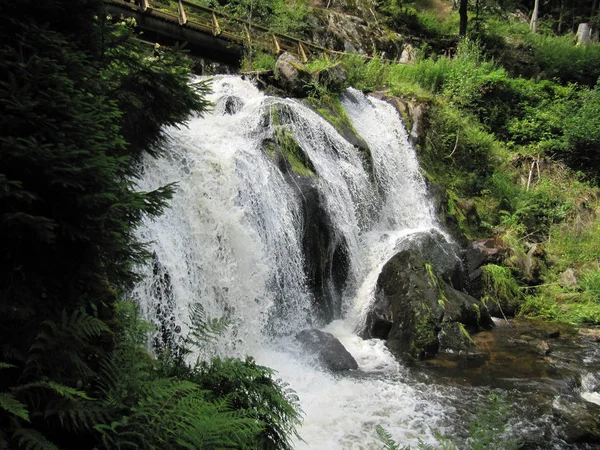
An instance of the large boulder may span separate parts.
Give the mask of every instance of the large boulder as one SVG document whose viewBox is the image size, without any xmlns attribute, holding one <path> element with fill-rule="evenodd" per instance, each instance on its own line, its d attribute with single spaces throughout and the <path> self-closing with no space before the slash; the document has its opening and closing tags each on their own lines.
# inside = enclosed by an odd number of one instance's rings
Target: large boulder
<svg viewBox="0 0 600 450">
<path fill-rule="evenodd" d="M 358 369 L 358 364 L 352 355 L 348 352 L 340 341 L 334 335 L 315 329 L 304 330 L 297 334 L 296 336 L 307 352 L 315 355 L 320 363 L 328 369 L 332 371 L 339 371 L 354 370 Z"/>
<path fill-rule="evenodd" d="M 342 63 L 339 62 L 331 66 L 327 67 L 312 74 L 313 81 L 333 92 L 340 92 L 345 89 L 348 76 L 345 68 Z"/>
<path fill-rule="evenodd" d="M 455 289 L 446 282 L 441 274 L 416 251 L 402 251 L 387 262 L 380 273 L 377 283 L 375 305 L 367 316 L 365 329 L 361 332 L 362 338 L 381 338 L 387 340 L 386 344 L 394 355 L 408 361 L 414 361 L 432 356 L 441 349 L 456 352 L 467 351 L 473 347 L 469 332 L 493 328 L 493 322 L 485 307 L 479 300 Z"/>
<path fill-rule="evenodd" d="M 400 35 L 381 28 L 372 26 L 373 14 L 369 7 L 361 11 L 356 7 L 361 2 L 353 2 L 353 7 L 346 9 L 350 14 L 346 14 L 332 9 L 319 9 L 308 19 L 311 30 L 311 41 L 318 45 L 339 51 L 366 55 L 375 53 L 382 54 L 384 58 L 395 59 L 401 55 L 406 39 Z M 353 14 L 357 14 L 364 17 L 359 17 Z"/>
<path fill-rule="evenodd" d="M 274 76 L 276 81 L 277 86 L 290 95 L 298 97 L 306 96 L 307 90 L 307 84 L 311 81 L 311 77 L 302 64 L 294 55 L 288 53 L 284 53 L 278 57 L 275 67 L 275 72 Z"/>
<path fill-rule="evenodd" d="M 498 238 L 489 238 L 471 241 L 464 252 L 465 269 L 467 276 L 467 280 L 468 292 L 476 298 L 482 298 L 483 290 L 482 266 L 488 264 L 499 264 L 507 254 L 507 249 Z"/>
</svg>

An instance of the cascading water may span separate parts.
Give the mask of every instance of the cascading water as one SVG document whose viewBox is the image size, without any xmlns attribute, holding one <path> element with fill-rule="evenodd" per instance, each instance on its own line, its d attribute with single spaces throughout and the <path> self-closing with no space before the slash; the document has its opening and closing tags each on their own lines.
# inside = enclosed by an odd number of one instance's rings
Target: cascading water
<svg viewBox="0 0 600 450">
<path fill-rule="evenodd" d="M 185 334 L 190 304 L 201 303 L 209 317 L 227 316 L 233 321 L 227 335 L 220 338 L 213 351 L 228 356 L 254 355 L 258 362 L 273 368 L 298 394 L 306 416 L 297 448 L 324 449 L 376 448 L 375 425 L 381 424 L 404 444 L 435 441 L 429 427 L 439 428 L 449 407 L 442 408 L 435 389 L 404 383 L 405 372 L 378 340 L 363 341 L 353 333 L 370 304 L 380 268 L 395 253 L 427 235 L 443 241 L 443 233 L 438 230 L 414 153 L 398 114 L 389 104 L 349 89 L 342 103 L 356 131 L 369 144 L 371 163 L 369 169 L 361 150 L 347 142 L 328 122 L 299 102 L 265 96 L 249 83 L 237 77 L 225 76 L 213 80 L 214 111 L 190 121 L 188 128 L 167 130 L 169 152 L 163 159 L 145 158 L 139 188 L 147 191 L 175 181 L 179 186 L 170 206 L 160 218 L 146 221 L 138 233 L 154 254 L 153 264 L 140 269 L 144 278 L 133 293 L 144 315 L 158 325 L 157 341 Z M 325 292 L 339 307 L 325 330 L 336 335 L 359 362 L 361 376 L 335 376 L 325 371 L 298 350 L 293 338 L 294 333 L 321 323 L 306 273 L 303 239 L 309 225 L 304 220 L 307 198 L 294 171 L 282 171 L 276 161 L 281 148 L 272 146 L 277 126 L 291 132 L 314 169 L 315 177 L 303 177 L 312 183 L 327 220 L 330 241 L 341 243 L 345 257 L 345 288 L 337 299 L 333 290 Z"/>
</svg>

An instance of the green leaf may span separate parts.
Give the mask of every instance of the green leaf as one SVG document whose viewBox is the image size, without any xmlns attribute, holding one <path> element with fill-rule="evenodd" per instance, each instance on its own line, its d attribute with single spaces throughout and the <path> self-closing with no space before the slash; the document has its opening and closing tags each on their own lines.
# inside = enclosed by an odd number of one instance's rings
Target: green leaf
<svg viewBox="0 0 600 450">
<path fill-rule="evenodd" d="M 25 404 L 16 399 L 13 395 L 5 392 L 0 393 L 0 407 L 6 411 L 28 422 L 30 421 L 29 417 L 29 413 Z"/>
</svg>

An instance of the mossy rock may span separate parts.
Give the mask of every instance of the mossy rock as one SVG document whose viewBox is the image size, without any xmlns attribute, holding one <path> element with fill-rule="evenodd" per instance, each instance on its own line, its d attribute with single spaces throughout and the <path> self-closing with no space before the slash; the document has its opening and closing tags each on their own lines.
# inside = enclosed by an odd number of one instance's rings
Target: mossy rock
<svg viewBox="0 0 600 450">
<path fill-rule="evenodd" d="M 373 159 L 370 149 L 364 139 L 358 135 L 341 104 L 339 98 L 332 96 L 317 98 L 310 98 L 303 101 L 303 103 L 317 113 L 333 126 L 344 139 L 356 148 L 357 148 L 362 158 L 363 165 L 367 173 L 372 176 L 373 174 Z"/>
<path fill-rule="evenodd" d="M 445 282 L 434 266 L 430 264 L 416 251 L 402 251 L 390 259 L 383 268 L 377 282 L 375 306 L 367 318 L 367 325 L 362 334 L 364 338 L 373 337 L 373 326 L 377 320 L 387 319 L 391 323 L 386 344 L 394 355 L 408 362 L 412 362 L 433 356 L 442 348 L 459 352 L 472 348 L 469 332 L 492 328 L 493 322 L 481 302 L 470 296 L 453 288 Z"/>
</svg>

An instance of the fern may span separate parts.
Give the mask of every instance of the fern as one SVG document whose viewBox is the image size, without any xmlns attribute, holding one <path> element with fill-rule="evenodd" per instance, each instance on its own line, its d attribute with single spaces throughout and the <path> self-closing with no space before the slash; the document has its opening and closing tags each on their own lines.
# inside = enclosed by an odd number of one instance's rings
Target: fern
<svg viewBox="0 0 600 450">
<path fill-rule="evenodd" d="M 29 412 L 24 404 L 18 400 L 12 395 L 4 392 L 0 394 L 0 407 L 6 411 L 28 422 L 30 421 L 29 416 Z"/>
<path fill-rule="evenodd" d="M 187 381 L 180 381 L 167 378 L 154 381 L 147 389 L 147 395 L 131 410 L 131 414 L 108 426 L 96 427 L 96 430 L 103 434 L 103 441 L 106 448 L 136 447 L 183 448 L 196 449 L 201 442 L 203 448 L 243 448 L 260 430 L 260 424 L 241 411 L 233 411 L 230 404 L 226 399 L 210 401 L 206 398 L 207 392 L 200 389 L 197 384 Z"/>
<path fill-rule="evenodd" d="M 106 423 L 111 416 L 109 408 L 105 405 L 95 402 L 95 403 L 84 401 L 75 401 L 63 399 L 63 400 L 52 403 L 46 408 L 45 415 L 47 419 L 57 418 L 62 428 L 68 431 L 81 432 L 93 430 L 96 424 Z"/>
<path fill-rule="evenodd" d="M 200 303 L 195 303 L 190 306 L 190 311 L 189 315 L 190 321 L 190 331 L 188 336 L 185 341 L 186 345 L 194 347 L 202 347 L 208 343 L 213 342 L 216 338 L 218 336 L 224 333 L 230 325 L 230 321 L 228 317 L 216 318 L 209 318 L 207 317 L 203 307 Z"/>
<path fill-rule="evenodd" d="M 40 381 L 24 384 L 13 388 L 13 392 L 18 392 L 29 391 L 33 389 L 45 389 L 50 390 L 62 397 L 72 400 L 79 398 L 87 400 L 92 400 L 85 392 L 48 380 Z"/>
<path fill-rule="evenodd" d="M 59 450 L 59 448 L 45 437 L 42 433 L 34 429 L 28 428 L 19 428 L 13 433 L 13 438 L 18 444 L 20 449 L 27 450 Z"/>
<path fill-rule="evenodd" d="M 376 425 L 376 432 L 379 439 L 382 443 L 384 445 L 383 450 L 403 450 L 393 439 L 391 434 L 380 425 Z"/>
</svg>

